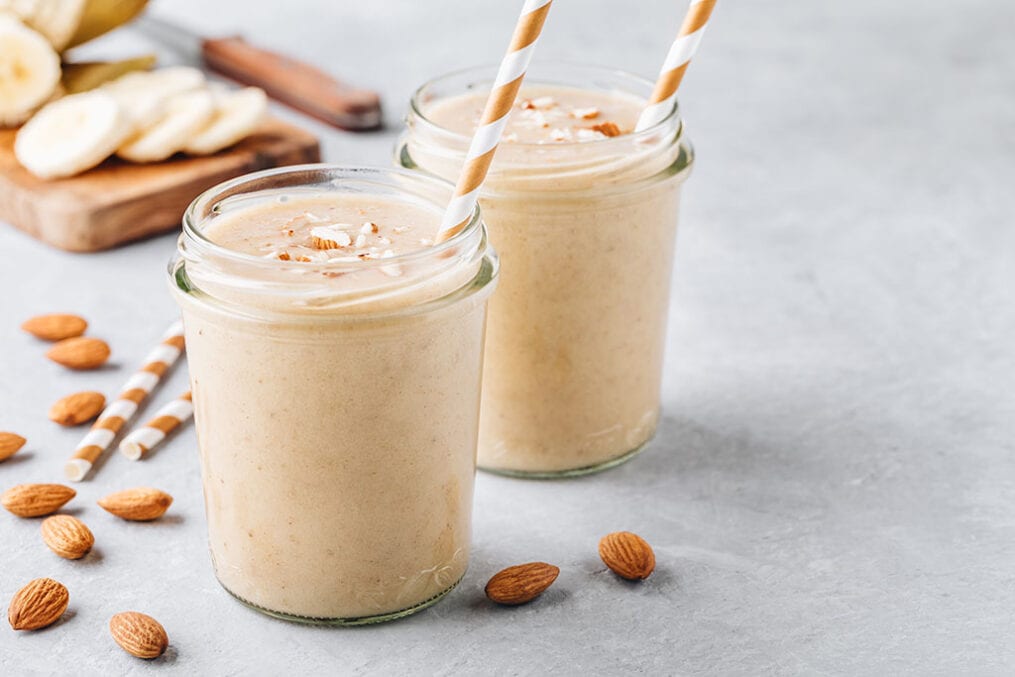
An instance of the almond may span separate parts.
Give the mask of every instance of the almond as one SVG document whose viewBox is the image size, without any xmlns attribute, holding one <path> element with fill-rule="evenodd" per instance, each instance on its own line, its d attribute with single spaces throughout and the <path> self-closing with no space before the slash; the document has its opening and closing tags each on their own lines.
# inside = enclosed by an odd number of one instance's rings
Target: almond
<svg viewBox="0 0 1015 677">
<path fill-rule="evenodd" d="M 52 405 L 48 413 L 50 420 L 65 426 L 76 426 L 94 419 L 102 410 L 105 405 L 105 398 L 103 394 L 95 391 L 84 391 L 72 394 L 62 398 Z"/>
<path fill-rule="evenodd" d="M 641 580 L 647 578 L 655 568 L 655 557 L 651 546 L 641 537 L 633 533 L 624 531 L 611 533 L 605 536 L 600 540 L 598 548 L 601 559 L 615 573 L 623 578 L 630 580 Z"/>
<path fill-rule="evenodd" d="M 88 324 L 86 320 L 76 315 L 68 314 L 47 314 L 30 318 L 21 325 L 22 329 L 40 339 L 50 341 L 59 341 L 69 338 L 81 336 L 87 328 Z"/>
<path fill-rule="evenodd" d="M 533 562 L 509 567 L 495 574 L 486 585 L 485 591 L 488 598 L 495 602 L 506 605 L 519 605 L 529 602 L 548 588 L 556 579 L 559 574 L 559 568 L 553 565 L 541 562 Z"/>
<path fill-rule="evenodd" d="M 14 630 L 34 630 L 46 627 L 57 621 L 68 607 L 69 595 L 67 588 L 63 584 L 48 578 L 40 578 L 32 581 L 23 587 L 14 595 L 9 606 L 8 615 L 9 623 Z"/>
<path fill-rule="evenodd" d="M 79 559 L 85 556 L 91 549 L 94 544 L 94 536 L 85 524 L 73 516 L 60 514 L 48 517 L 42 522 L 41 530 L 43 541 L 54 553 L 66 559 Z"/>
<path fill-rule="evenodd" d="M 163 654 L 168 646 L 168 636 L 163 626 L 153 618 L 145 614 L 133 611 L 117 613 L 110 619 L 109 626 L 110 632 L 116 643 L 128 653 L 137 657 L 147 659 L 155 658 Z"/>
<path fill-rule="evenodd" d="M 62 340 L 55 344 L 46 354 L 49 359 L 68 368 L 76 370 L 88 370 L 97 368 L 106 362 L 110 354 L 110 349 L 107 343 L 100 339 L 89 337 L 76 337 Z"/>
<path fill-rule="evenodd" d="M 7 459 L 19 451 L 26 442 L 26 439 L 16 434 L 9 432 L 0 432 L 0 461 Z"/>
<path fill-rule="evenodd" d="M 14 486 L 0 495 L 0 504 L 10 512 L 21 517 L 38 517 L 52 514 L 77 495 L 76 491 L 69 487 L 58 484 L 23 484 Z"/>
<path fill-rule="evenodd" d="M 126 520 L 133 521 L 147 521 L 156 519 L 162 516 L 170 506 L 173 500 L 172 496 L 160 490 L 146 487 L 139 487 L 111 494 L 99 500 L 98 505 L 112 514 Z"/>
</svg>

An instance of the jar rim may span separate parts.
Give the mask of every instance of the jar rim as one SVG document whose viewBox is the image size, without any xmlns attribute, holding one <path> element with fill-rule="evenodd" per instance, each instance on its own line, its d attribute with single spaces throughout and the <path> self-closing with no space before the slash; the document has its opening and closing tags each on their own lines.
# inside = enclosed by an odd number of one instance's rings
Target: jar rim
<svg viewBox="0 0 1015 677">
<path fill-rule="evenodd" d="M 204 253 L 208 253 L 241 263 L 278 269 L 302 267 L 305 263 L 297 261 L 285 261 L 237 251 L 214 242 L 198 226 L 202 218 L 200 214 L 202 210 L 225 198 L 244 193 L 241 187 L 275 176 L 315 172 L 333 172 L 350 175 L 346 178 L 367 179 L 389 175 L 395 175 L 408 181 L 426 184 L 453 192 L 454 185 L 438 176 L 425 175 L 400 168 L 365 165 L 348 165 L 333 163 L 310 163 L 280 167 L 252 172 L 218 183 L 199 194 L 186 209 L 182 218 L 182 236 L 191 245 L 195 245 Z M 314 265 L 320 269 L 337 272 L 357 271 L 416 261 L 424 258 L 438 256 L 453 250 L 471 237 L 482 224 L 480 209 L 477 203 L 466 226 L 453 236 L 442 242 L 385 258 L 351 261 L 314 261 Z"/>
<path fill-rule="evenodd" d="M 490 73 L 488 80 L 492 83 L 497 70 L 498 64 L 485 64 L 450 71 L 426 81 L 414 91 L 410 99 L 410 114 L 432 131 L 458 142 L 467 144 L 472 136 L 451 130 L 433 121 L 424 113 L 421 98 L 428 89 L 440 83 L 470 74 Z M 563 141 L 552 144 L 544 144 L 534 141 L 525 142 L 513 141 L 511 145 L 519 148 L 538 147 L 542 149 L 569 148 L 579 145 L 603 148 L 614 145 L 652 139 L 672 125 L 675 118 L 679 121 L 680 109 L 676 97 L 671 109 L 665 117 L 646 129 L 618 136 L 578 141 Z M 628 81 L 634 85 L 646 88 L 651 92 L 654 82 L 636 74 L 616 68 L 564 60 L 542 60 L 536 59 L 525 74 L 527 83 L 534 77 L 539 82 L 540 68 L 562 67 L 600 76 L 609 76 Z"/>
</svg>

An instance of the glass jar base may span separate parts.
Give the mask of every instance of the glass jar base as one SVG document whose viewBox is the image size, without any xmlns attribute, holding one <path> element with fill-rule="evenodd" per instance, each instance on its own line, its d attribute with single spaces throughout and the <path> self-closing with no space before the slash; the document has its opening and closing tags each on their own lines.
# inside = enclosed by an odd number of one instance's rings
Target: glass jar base
<svg viewBox="0 0 1015 677">
<path fill-rule="evenodd" d="M 480 464 L 478 469 L 492 474 L 523 479 L 559 479 L 584 476 L 601 472 L 625 463 L 639 454 L 647 447 L 652 438 L 650 438 L 633 449 L 618 456 L 593 465 L 570 469 L 542 471 L 538 470 L 534 471 L 488 467 Z"/>
<path fill-rule="evenodd" d="M 219 583 L 227 593 L 245 606 L 268 616 L 281 620 L 308 625 L 312 625 L 336 627 L 350 627 L 380 623 L 395 620 L 409 616 L 426 609 L 438 602 L 459 585 L 464 575 L 447 588 L 433 596 L 413 606 L 392 612 L 369 616 L 346 618 L 309 617 L 290 614 L 269 609 L 253 603 L 241 597 L 233 592 L 219 580 Z"/>
</svg>

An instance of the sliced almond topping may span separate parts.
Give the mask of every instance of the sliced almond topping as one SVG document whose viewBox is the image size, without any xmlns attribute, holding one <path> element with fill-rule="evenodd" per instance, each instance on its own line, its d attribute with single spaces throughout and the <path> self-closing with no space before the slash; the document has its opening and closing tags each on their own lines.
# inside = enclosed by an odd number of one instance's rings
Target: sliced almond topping
<svg viewBox="0 0 1015 677">
<path fill-rule="evenodd" d="M 570 130 L 565 129 L 561 128 L 554 128 L 550 133 L 550 138 L 554 141 L 563 141 L 571 139 L 571 134 Z"/>
<path fill-rule="evenodd" d="M 379 232 L 379 228 L 377 224 L 369 221 L 363 223 L 360 232 L 364 234 L 375 234 Z"/>
<path fill-rule="evenodd" d="M 335 249 L 345 247 L 351 244 L 352 240 L 349 234 L 336 226 L 320 226 L 311 229 L 312 245 L 317 249 Z"/>
<path fill-rule="evenodd" d="M 575 118 L 582 119 L 595 119 L 600 113 L 599 108 L 592 106 L 594 107 L 580 108 L 576 108 L 571 111 L 570 115 Z"/>
<path fill-rule="evenodd" d="M 611 121 L 607 121 L 593 126 L 590 129 L 601 133 L 608 137 L 613 137 L 621 135 L 622 131 L 617 124 Z"/>
<path fill-rule="evenodd" d="M 355 241 L 355 247 L 360 248 L 364 247 L 366 244 L 366 236 L 361 232 L 357 237 Z"/>
<path fill-rule="evenodd" d="M 555 106 L 556 102 L 552 96 L 543 96 L 532 100 L 531 103 L 537 108 L 549 108 Z"/>
</svg>

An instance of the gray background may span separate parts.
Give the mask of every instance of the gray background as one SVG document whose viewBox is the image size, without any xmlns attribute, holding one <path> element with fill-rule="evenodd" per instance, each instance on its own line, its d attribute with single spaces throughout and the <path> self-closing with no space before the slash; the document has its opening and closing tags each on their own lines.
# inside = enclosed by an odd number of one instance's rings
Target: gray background
<svg viewBox="0 0 1015 677">
<path fill-rule="evenodd" d="M 37 524 L 0 513 L 0 602 L 33 576 L 50 575 L 70 586 L 71 610 L 60 625 L 31 635 L 0 628 L 0 672 L 102 674 L 968 674 L 1010 674 L 1015 667 L 1015 478 L 1013 406 L 1015 108 L 1015 5 L 1005 0 L 801 2 L 769 1 L 719 3 L 702 50 L 686 78 L 681 101 L 699 159 L 687 188 L 678 247 L 665 382 L 665 419 L 647 453 L 621 468 L 582 480 L 534 483 L 479 475 L 475 516 L 475 555 L 464 583 L 438 607 L 405 621 L 357 630 L 308 628 L 268 619 L 238 605 L 218 587 L 209 570 L 194 435 L 190 429 L 143 464 L 114 456 L 72 504 L 97 533 L 96 551 L 80 563 L 58 560 L 39 541 Z M 171 235 L 91 257 L 56 252 L 1 226 L 0 429 L 15 429 L 32 440 L 25 453 L 0 466 L 0 484 L 53 480 L 81 433 L 51 425 L 44 413 L 55 396 L 85 387 L 113 394 L 173 314 L 162 268 L 175 246 Z M 415 85 L 440 72 L 499 59 L 520 2 L 413 1 L 264 3 L 179 0 L 155 8 L 214 35 L 237 32 L 383 91 L 389 130 L 372 136 L 337 133 L 313 123 L 330 161 L 386 164 L 406 101 Z M 654 76 L 680 19 L 684 2 L 557 0 L 539 56 L 599 62 Z M 42 359 L 43 346 L 16 329 L 21 320 L 43 310 L 81 311 L 114 348 L 113 367 L 93 374 L 70 374 Z M 487 577 L 503 566 L 537 558 L 561 565 L 560 581 L 536 603 L 517 609 L 494 608 L 481 594 Z M 625 584 L 606 571 L 595 555 L 598 537 L 617 528 L 640 532 L 656 547 L 658 571 L 642 585 Z M 130 607 L 151 613 L 166 625 L 173 645 L 166 657 L 146 664 L 115 648 L 104 627 L 110 614 Z M 93 504 L 108 491 L 138 484 L 159 485 L 177 498 L 168 516 L 156 524 L 120 524 Z M 87 48 L 87 56 L 130 54 L 151 44 L 137 33 L 121 32 Z M 186 388 L 182 368 L 156 396 L 157 405 Z"/>
</svg>

